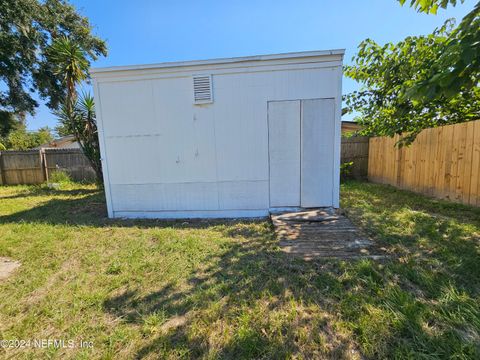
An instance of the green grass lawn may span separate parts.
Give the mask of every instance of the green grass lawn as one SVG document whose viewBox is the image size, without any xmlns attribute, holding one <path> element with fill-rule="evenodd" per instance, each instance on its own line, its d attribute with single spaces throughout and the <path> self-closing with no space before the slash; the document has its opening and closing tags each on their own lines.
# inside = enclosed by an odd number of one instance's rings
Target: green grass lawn
<svg viewBox="0 0 480 360">
<path fill-rule="evenodd" d="M 423 358 L 480 358 L 480 209 L 440 201 L 378 185 L 353 182 L 342 185 L 342 205 L 348 216 L 391 255 L 386 260 L 326 261 L 305 262 L 280 252 L 268 221 L 211 221 L 207 222 L 113 221 L 105 219 L 104 195 L 92 186 L 64 185 L 61 190 L 49 190 L 42 187 L 0 187 L 0 254 L 21 261 L 22 265 L 12 277 L 0 283 L 0 339 L 55 339 L 93 341 L 93 348 L 0 349 L 0 357 L 112 359 L 147 358 L 266 359 L 301 358 Z"/>
</svg>

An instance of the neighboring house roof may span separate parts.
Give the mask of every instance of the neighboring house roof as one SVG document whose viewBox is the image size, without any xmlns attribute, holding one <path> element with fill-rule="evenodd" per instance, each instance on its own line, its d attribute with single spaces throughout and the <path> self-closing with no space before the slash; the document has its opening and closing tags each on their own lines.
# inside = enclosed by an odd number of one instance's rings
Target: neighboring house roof
<svg viewBox="0 0 480 360">
<path fill-rule="evenodd" d="M 62 148 L 66 149 L 71 148 L 80 148 L 80 146 L 73 135 L 67 135 L 54 140 L 51 142 L 37 147 L 37 149 L 46 148 Z"/>
<path fill-rule="evenodd" d="M 357 123 L 353 121 L 342 121 L 341 130 L 342 134 L 354 132 L 358 131 L 362 129 L 362 126 Z"/>
</svg>

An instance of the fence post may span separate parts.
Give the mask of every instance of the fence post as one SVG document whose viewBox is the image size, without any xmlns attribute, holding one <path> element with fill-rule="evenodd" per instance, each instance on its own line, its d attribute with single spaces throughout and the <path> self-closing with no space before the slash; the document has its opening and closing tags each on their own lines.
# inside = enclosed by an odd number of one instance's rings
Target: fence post
<svg viewBox="0 0 480 360">
<path fill-rule="evenodd" d="M 2 185 L 6 185 L 6 180 L 4 171 L 3 158 L 1 150 L 0 152 L 0 180 Z"/>
<path fill-rule="evenodd" d="M 47 162 L 45 154 L 45 149 L 41 148 L 39 151 L 40 159 L 40 164 L 42 172 L 44 176 L 44 181 L 47 182 L 48 182 L 49 178 Z"/>
</svg>

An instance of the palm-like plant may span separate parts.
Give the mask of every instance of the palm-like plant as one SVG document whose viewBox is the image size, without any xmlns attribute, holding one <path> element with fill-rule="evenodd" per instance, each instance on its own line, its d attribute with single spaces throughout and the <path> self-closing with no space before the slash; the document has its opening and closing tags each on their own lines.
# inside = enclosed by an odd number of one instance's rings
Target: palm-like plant
<svg viewBox="0 0 480 360">
<path fill-rule="evenodd" d="M 102 169 L 101 165 L 97 125 L 96 120 L 94 98 L 90 93 L 83 93 L 77 103 L 77 112 L 79 121 L 76 125 L 74 132 L 78 138 L 82 139 L 82 144 L 83 150 L 89 159 L 93 159 L 92 164 L 97 176 L 97 179 L 102 179 Z"/>
<path fill-rule="evenodd" d="M 102 179 L 102 172 L 98 139 L 98 133 L 95 115 L 95 108 L 93 96 L 89 93 L 82 93 L 80 97 L 73 99 L 71 102 L 67 101 L 61 105 L 56 114 L 60 122 L 69 132 L 73 134 L 79 143 L 84 153 L 89 160 L 97 176 L 97 179 L 100 183 Z"/>
<path fill-rule="evenodd" d="M 49 51 L 49 57 L 51 61 L 55 63 L 55 74 L 63 75 L 67 93 L 65 99 L 73 101 L 76 97 L 76 86 L 88 77 L 88 71 L 89 63 L 84 52 L 79 45 L 64 35 L 53 41 Z"/>
<path fill-rule="evenodd" d="M 82 48 L 68 37 L 62 36 L 54 41 L 50 49 L 49 56 L 51 61 L 55 63 L 57 74 L 63 74 L 66 91 L 65 101 L 60 107 L 56 114 L 62 124 L 67 129 L 73 134 L 80 145 L 84 153 L 89 160 L 97 176 L 97 181 L 101 182 L 103 178 L 101 165 L 95 110 L 93 97 L 88 93 L 83 93 L 78 100 L 77 95 L 76 86 L 82 81 L 88 78 L 88 71 L 89 63 Z"/>
</svg>

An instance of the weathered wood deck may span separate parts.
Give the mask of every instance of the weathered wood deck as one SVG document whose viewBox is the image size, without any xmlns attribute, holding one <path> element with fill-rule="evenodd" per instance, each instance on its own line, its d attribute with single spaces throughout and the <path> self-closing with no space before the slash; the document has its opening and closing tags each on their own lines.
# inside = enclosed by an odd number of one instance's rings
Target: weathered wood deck
<svg viewBox="0 0 480 360">
<path fill-rule="evenodd" d="M 277 214 L 272 214 L 271 217 L 280 246 L 284 252 L 304 258 L 306 260 L 310 260 L 316 258 L 380 258 L 385 256 L 379 250 L 374 247 L 374 243 L 364 234 L 358 229 L 353 224 L 347 217 L 338 213 L 333 208 L 323 208 L 308 211 Z"/>
</svg>

